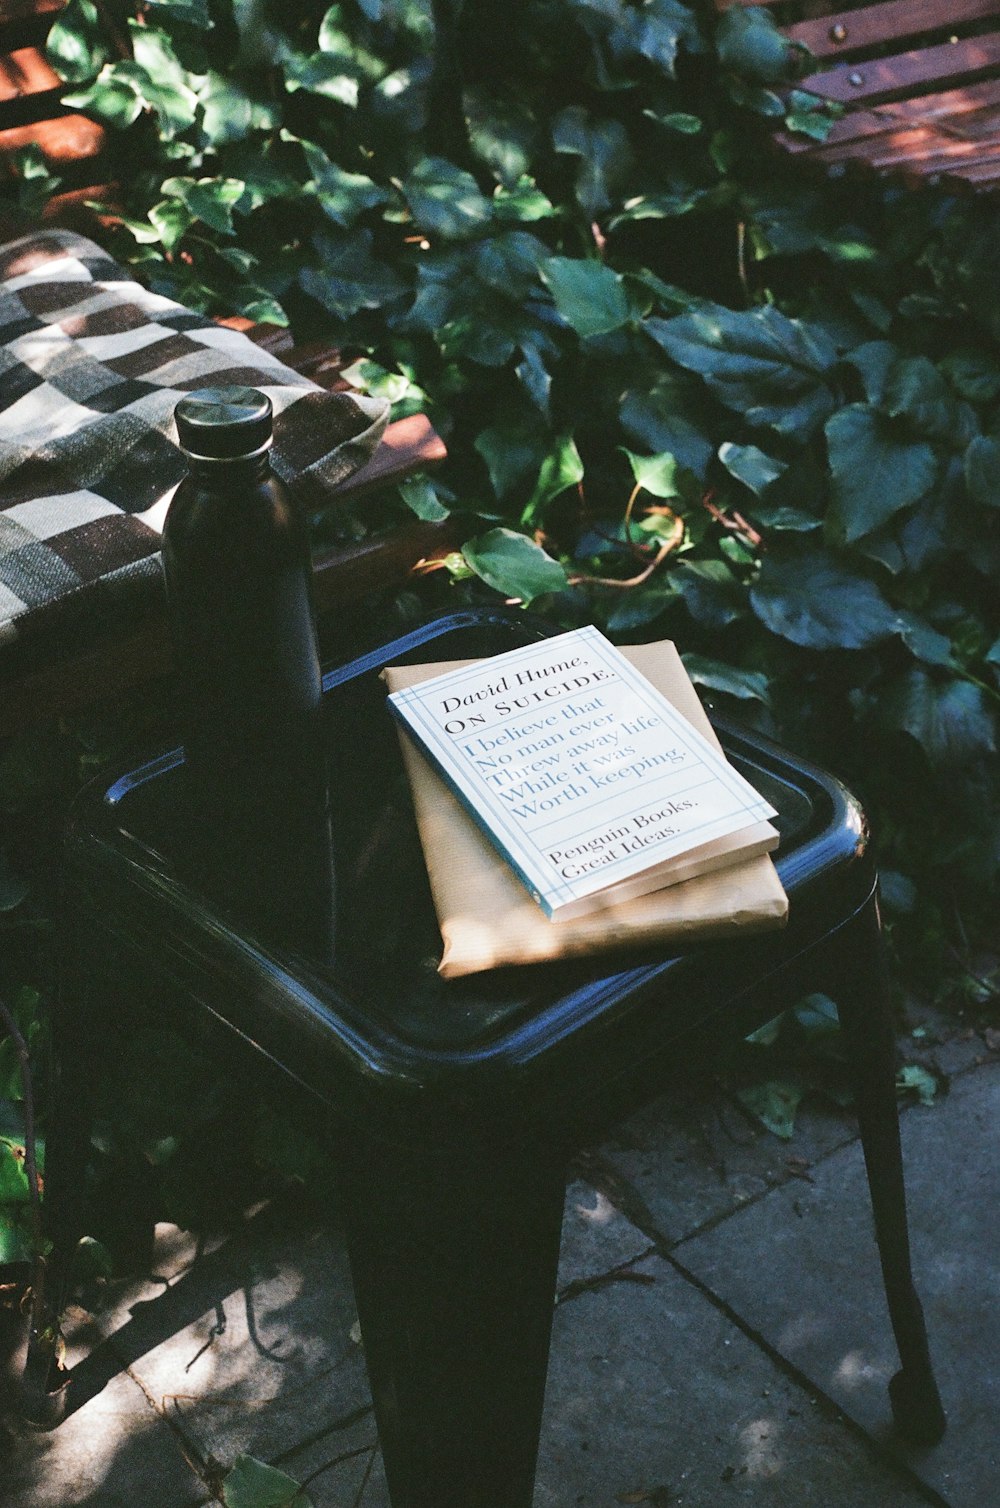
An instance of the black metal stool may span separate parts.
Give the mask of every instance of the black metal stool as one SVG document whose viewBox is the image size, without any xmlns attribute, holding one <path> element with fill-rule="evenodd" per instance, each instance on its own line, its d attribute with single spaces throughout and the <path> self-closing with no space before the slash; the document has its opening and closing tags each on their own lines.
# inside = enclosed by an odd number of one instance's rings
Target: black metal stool
<svg viewBox="0 0 1000 1508">
<path fill-rule="evenodd" d="M 524 616 L 471 611 L 438 621 L 325 676 L 340 894 L 340 960 L 328 974 L 258 945 L 178 879 L 172 863 L 180 751 L 165 755 L 81 800 L 67 845 L 66 985 L 56 1033 L 62 1075 L 50 1145 L 47 1198 L 54 1237 L 64 1248 L 82 1227 L 78 1200 L 93 1079 L 88 1044 L 100 1039 L 100 1017 L 120 1023 L 136 988 L 154 992 L 160 1008 L 212 1013 L 227 1029 L 227 1052 L 267 1058 L 341 1130 L 338 1177 L 366 1353 L 393 1508 L 530 1508 L 542 1408 L 567 1164 L 572 1150 L 658 1091 L 697 1052 L 729 1035 L 745 1034 L 807 991 L 822 989 L 839 1003 L 854 1065 L 859 1115 L 891 1319 L 903 1365 L 889 1388 L 897 1426 L 924 1443 L 938 1439 L 945 1428 L 910 1267 L 894 1078 L 894 1038 L 885 978 L 874 873 L 863 814 L 841 785 L 757 736 L 720 726 L 727 753 L 779 811 L 778 867 L 791 904 L 785 931 L 699 946 L 672 957 L 620 955 L 441 982 L 433 966 L 438 937 L 396 739 L 377 674 L 384 664 L 494 654 L 547 631 Z"/>
</svg>

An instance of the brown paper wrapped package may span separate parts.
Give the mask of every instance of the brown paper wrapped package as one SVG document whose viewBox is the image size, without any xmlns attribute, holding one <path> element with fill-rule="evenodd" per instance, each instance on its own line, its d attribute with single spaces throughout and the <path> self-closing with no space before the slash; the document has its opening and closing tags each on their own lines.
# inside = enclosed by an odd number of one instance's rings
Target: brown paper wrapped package
<svg viewBox="0 0 1000 1508">
<path fill-rule="evenodd" d="M 766 855 L 744 860 L 623 903 L 607 905 L 585 917 L 555 923 L 549 920 L 426 759 L 402 731 L 400 737 L 433 898 L 444 946 L 439 972 L 448 979 L 502 966 L 546 962 L 613 950 L 663 944 L 684 944 L 741 931 L 781 928 L 787 917 L 787 900 L 772 862 Z M 672 642 L 662 642 L 621 649 L 634 666 L 718 749 L 719 743 Z M 389 689 L 395 691 L 447 672 L 469 662 L 453 662 L 389 668 L 383 673 Z"/>
</svg>

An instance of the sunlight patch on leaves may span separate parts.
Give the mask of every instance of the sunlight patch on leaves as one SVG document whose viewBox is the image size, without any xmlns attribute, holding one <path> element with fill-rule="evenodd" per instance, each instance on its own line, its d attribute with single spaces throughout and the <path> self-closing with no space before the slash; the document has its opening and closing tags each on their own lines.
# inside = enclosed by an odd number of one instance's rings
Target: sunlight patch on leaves
<svg viewBox="0 0 1000 1508">
<path fill-rule="evenodd" d="M 465 561 L 482 580 L 506 597 L 519 599 L 527 605 L 538 597 L 562 589 L 566 584 L 566 574 L 562 565 L 526 536 L 505 528 L 495 528 L 467 543 L 461 551 Z"/>
</svg>

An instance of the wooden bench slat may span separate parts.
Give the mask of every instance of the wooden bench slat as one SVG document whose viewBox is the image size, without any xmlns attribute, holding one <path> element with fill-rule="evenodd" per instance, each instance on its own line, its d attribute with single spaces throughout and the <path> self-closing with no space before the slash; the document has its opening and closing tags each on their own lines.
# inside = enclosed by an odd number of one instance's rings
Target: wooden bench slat
<svg viewBox="0 0 1000 1508">
<path fill-rule="evenodd" d="M 822 160 L 839 160 L 836 150 L 842 143 L 848 147 L 852 142 L 914 126 L 954 120 L 957 133 L 988 129 L 995 112 L 993 108 L 1000 103 L 1000 77 L 968 85 L 961 88 L 884 103 L 872 110 L 853 111 L 837 119 L 823 143 L 787 132 L 776 133 L 776 140 L 791 153 L 808 153 Z"/>
<path fill-rule="evenodd" d="M 948 175 L 994 161 L 1000 151 L 1000 126 L 992 140 L 973 143 L 950 143 L 938 141 L 936 151 L 931 144 L 924 150 L 914 155 L 913 159 L 907 163 L 907 169 L 919 176 Z"/>
<path fill-rule="evenodd" d="M 101 126 L 83 116 L 70 114 L 56 119 L 0 130 L 0 178 L 10 178 L 11 172 L 9 160 L 15 152 L 33 144 L 39 147 L 47 163 L 56 171 L 80 164 L 87 164 L 102 155 L 107 143 L 106 132 Z"/>
<path fill-rule="evenodd" d="M 0 4 L 0 25 L 4 26 L 27 19 L 53 15 L 64 8 L 65 0 L 3 0 Z"/>
<path fill-rule="evenodd" d="M 995 184 L 1000 183 L 1000 155 L 976 166 L 970 166 L 951 172 L 947 176 L 948 183 L 953 179 L 960 182 L 967 183 L 978 189 L 990 188 Z"/>
<path fill-rule="evenodd" d="M 0 56 L 0 107 L 14 100 L 22 100 L 35 96 L 53 96 L 65 88 L 64 82 L 54 70 L 41 50 L 35 47 L 25 47 Z"/>
<path fill-rule="evenodd" d="M 967 39 L 900 54 L 891 58 L 871 60 L 810 75 L 800 81 L 799 88 L 845 104 L 861 100 L 874 101 L 946 80 L 984 73 L 1000 65 L 1000 34 Z"/>
<path fill-rule="evenodd" d="M 992 136 L 970 141 L 956 140 L 928 127 L 894 133 L 851 147 L 842 147 L 842 158 L 831 157 L 825 160 L 857 161 L 876 171 L 906 170 L 922 176 L 980 160 L 994 143 L 1000 143 L 1000 123 L 994 123 Z"/>
<path fill-rule="evenodd" d="M 1000 0 L 916 0 L 886 0 L 882 3 L 854 10 L 842 11 L 793 24 L 783 29 L 790 40 L 804 44 L 815 57 L 843 56 L 885 43 L 905 44 L 934 32 L 1000 16 Z"/>
</svg>

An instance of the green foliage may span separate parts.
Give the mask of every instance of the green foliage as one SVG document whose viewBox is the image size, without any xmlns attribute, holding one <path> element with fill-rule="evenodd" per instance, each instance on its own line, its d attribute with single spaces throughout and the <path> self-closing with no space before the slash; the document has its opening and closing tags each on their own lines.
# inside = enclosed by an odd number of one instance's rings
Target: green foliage
<svg viewBox="0 0 1000 1508">
<path fill-rule="evenodd" d="M 228 1508 L 310 1508 L 310 1500 L 295 1481 L 285 1473 L 244 1454 L 237 1459 L 222 1482 L 222 1500 Z"/>
<path fill-rule="evenodd" d="M 267 317 L 310 339 L 329 335 L 355 360 L 351 379 L 389 395 L 401 415 L 425 407 L 448 440 L 450 459 L 437 480 L 407 483 L 400 507 L 426 518 L 465 513 L 471 541 L 421 588 L 435 606 L 494 589 L 570 625 L 591 618 L 619 637 L 675 637 L 703 688 L 842 772 L 870 804 L 886 861 L 939 936 L 946 918 L 989 916 L 1000 846 L 994 759 L 1000 659 L 995 579 L 1000 560 L 1000 368 L 993 286 L 997 212 L 987 203 L 852 181 L 818 184 L 769 148 L 774 125 L 821 138 L 837 112 L 795 86 L 809 59 L 783 39 L 767 9 L 735 6 L 722 16 L 679 0 L 520 0 L 508 7 L 464 7 L 422 0 L 344 0 L 326 10 L 255 0 L 156 0 L 134 9 L 131 60 L 111 53 L 90 0 L 72 0 L 51 31 L 50 51 L 76 102 L 124 136 L 127 202 L 108 243 L 149 285 L 198 309 Z"/>
</svg>

